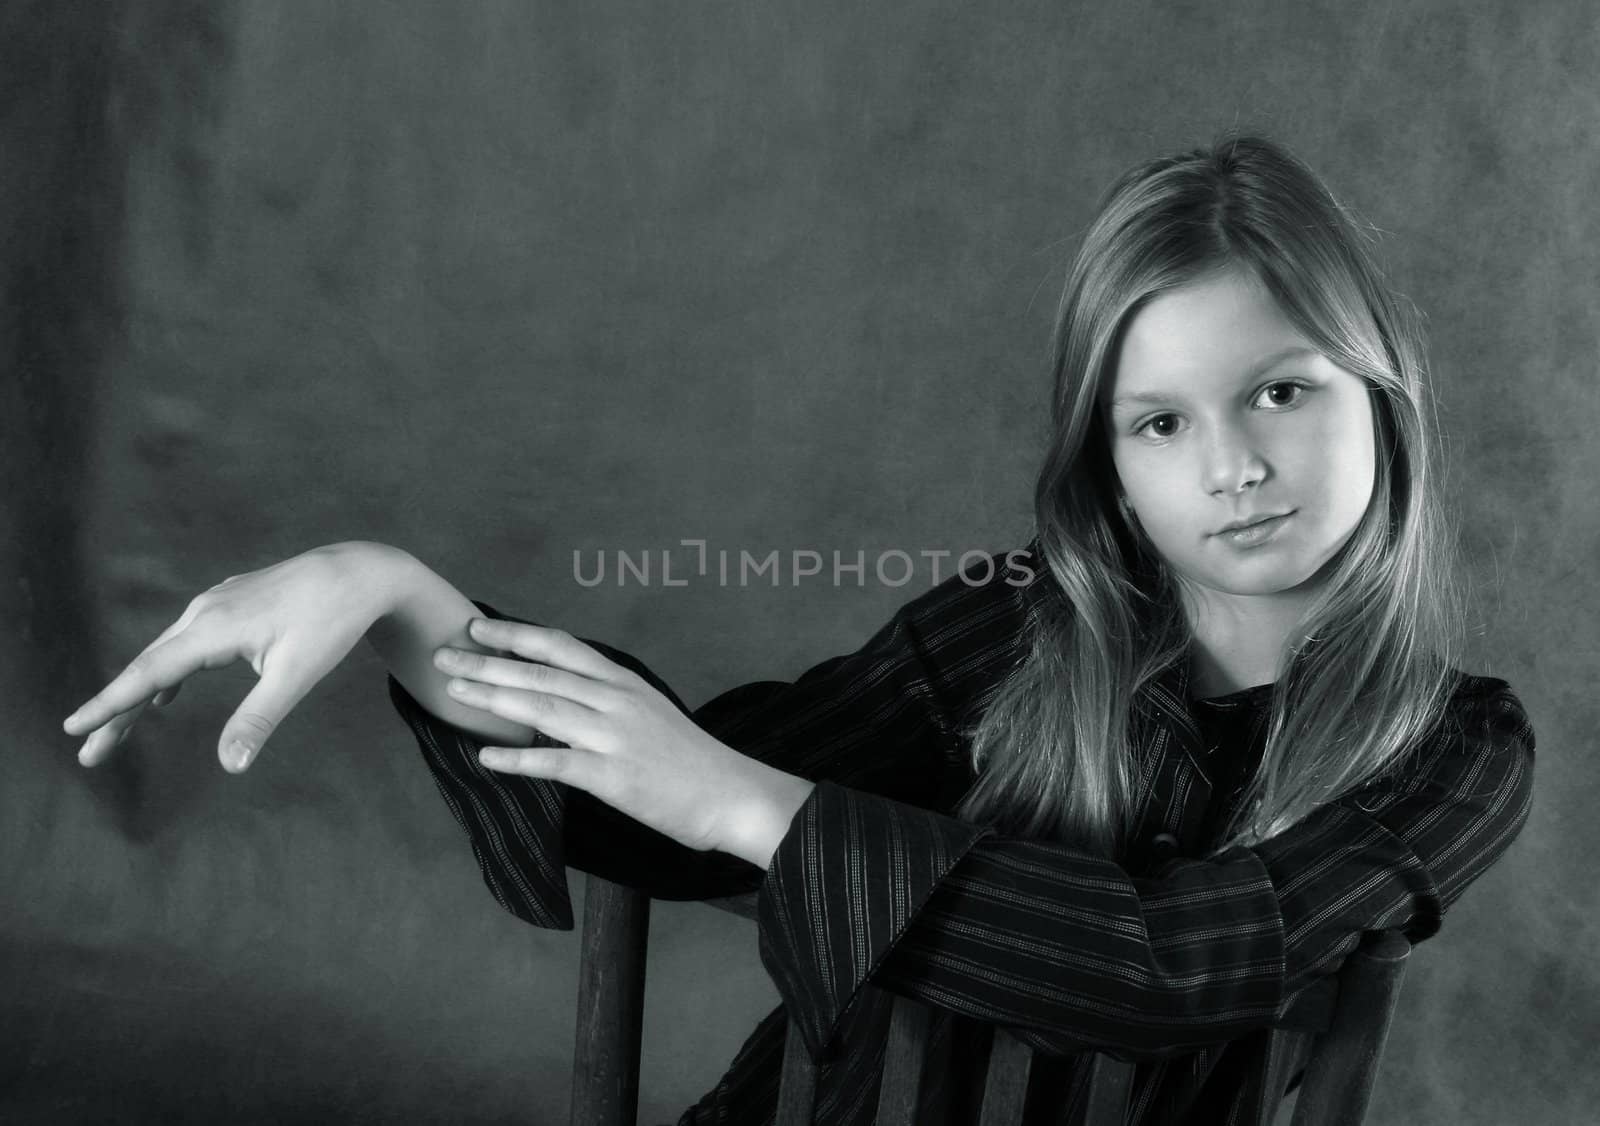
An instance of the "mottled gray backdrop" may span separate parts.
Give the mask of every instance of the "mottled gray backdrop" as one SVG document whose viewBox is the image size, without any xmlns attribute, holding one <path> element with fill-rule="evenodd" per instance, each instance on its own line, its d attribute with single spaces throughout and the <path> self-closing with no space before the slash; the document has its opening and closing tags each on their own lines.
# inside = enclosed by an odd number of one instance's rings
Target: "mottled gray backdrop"
<svg viewBox="0 0 1600 1126">
<path fill-rule="evenodd" d="M 57 723 L 213 583 L 322 543 L 359 537 L 403 545 L 474 597 L 631 649 L 695 703 L 736 682 L 792 674 L 858 643 L 928 582 L 763 586 L 578 584 L 572 551 L 666 549 L 689 537 L 732 551 L 1005 549 L 1025 538 L 1047 386 L 1047 335 L 1065 264 L 1105 184 L 1130 163 L 1248 125 L 1290 144 L 1379 230 L 1394 282 L 1426 312 L 1464 539 L 1481 592 L 1471 668 L 1512 681 L 1539 735 L 1538 803 L 1525 835 L 1413 959 L 1372 1114 L 1373 1123 L 1575 1123 L 1600 1099 L 1595 907 L 1596 479 L 1600 30 L 1592 3 L 768 3 L 11 2 L 0 9 L 0 463 L 4 476 L 0 759 L 0 1121 L 565 1121 L 576 936 L 530 929 L 496 907 L 383 690 L 383 668 L 363 646 L 309 697 L 246 776 L 225 775 L 214 756 L 220 725 L 252 682 L 244 666 L 198 679 L 100 771 L 81 770 Z M 775 993 L 760 968 L 751 925 L 696 905 L 659 905 L 654 916 L 642 1120 L 667 1120 L 711 1085 Z"/>
</svg>

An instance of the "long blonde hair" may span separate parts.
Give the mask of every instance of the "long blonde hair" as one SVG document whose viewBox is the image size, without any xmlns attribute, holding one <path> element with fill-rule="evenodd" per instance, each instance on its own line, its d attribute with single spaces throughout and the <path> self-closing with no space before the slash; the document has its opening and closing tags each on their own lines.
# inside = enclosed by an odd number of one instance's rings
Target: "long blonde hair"
<svg viewBox="0 0 1600 1126">
<path fill-rule="evenodd" d="M 1245 267 L 1263 282 L 1291 323 L 1330 360 L 1369 384 L 1375 427 L 1376 472 L 1370 505 L 1287 644 L 1285 672 L 1274 685 L 1266 750 L 1214 852 L 1267 839 L 1388 769 L 1444 717 L 1466 631 L 1457 547 L 1440 506 L 1436 442 L 1424 382 L 1424 349 L 1416 312 L 1389 289 L 1368 251 L 1368 236 L 1305 165 L 1281 146 L 1255 135 L 1225 135 L 1211 146 L 1151 161 L 1129 170 L 1108 190 L 1070 271 L 1055 324 L 1052 439 L 1034 491 L 1039 554 L 1054 583 L 1029 626 L 1025 655 L 968 732 L 977 780 L 956 813 L 1025 836 L 1064 841 L 1115 857 L 1127 842 L 1136 815 L 1133 754 L 1136 694 L 1172 663 L 1185 658 L 1192 639 L 1174 575 L 1122 505 L 1103 412 L 1124 327 L 1151 297 L 1228 267 Z"/>
</svg>

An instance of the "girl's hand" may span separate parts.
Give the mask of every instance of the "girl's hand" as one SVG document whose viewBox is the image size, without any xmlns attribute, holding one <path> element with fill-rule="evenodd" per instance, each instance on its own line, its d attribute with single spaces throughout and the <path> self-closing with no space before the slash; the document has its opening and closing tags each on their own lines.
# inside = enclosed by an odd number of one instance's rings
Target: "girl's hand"
<svg viewBox="0 0 1600 1126">
<path fill-rule="evenodd" d="M 322 677 L 335 667 L 385 610 L 386 570 L 402 552 L 377 543 L 351 542 L 320 547 L 261 570 L 229 578 L 192 599 L 182 616 L 159 635 L 117 676 L 62 724 L 67 734 L 89 736 L 77 754 L 82 765 L 93 766 L 104 760 L 125 738 L 148 705 L 164 706 L 178 694 L 184 681 L 198 670 L 222 668 L 239 659 L 247 660 L 260 678 L 224 726 L 217 749 L 224 768 L 234 772 L 244 771 L 288 713 Z"/>
<path fill-rule="evenodd" d="M 479 761 L 494 770 L 563 782 L 583 790 L 638 821 L 696 850 L 722 849 L 763 866 L 813 784 L 761 764 L 714 739 L 643 678 L 562 630 L 503 621 L 474 619 L 469 632 L 475 642 L 524 659 L 489 656 L 445 648 L 435 654 L 436 667 L 454 677 L 449 689 L 456 700 L 542 732 L 568 747 L 483 748 Z"/>
</svg>

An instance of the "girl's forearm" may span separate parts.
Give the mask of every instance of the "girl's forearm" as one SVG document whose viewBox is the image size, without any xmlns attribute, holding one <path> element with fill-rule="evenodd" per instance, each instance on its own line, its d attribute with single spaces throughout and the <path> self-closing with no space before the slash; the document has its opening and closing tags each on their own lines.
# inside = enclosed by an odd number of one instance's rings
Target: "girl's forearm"
<svg viewBox="0 0 1600 1126">
<path fill-rule="evenodd" d="M 390 545 L 372 544 L 361 559 L 369 581 L 385 592 L 382 602 L 385 609 L 369 628 L 364 637 L 398 682 L 429 712 L 492 745 L 523 747 L 532 745 L 533 729 L 457 702 L 445 690 L 450 677 L 433 666 L 433 653 L 442 646 L 480 653 L 493 652 L 471 639 L 466 629 L 471 618 L 484 616 L 469 598 L 410 554 Z"/>
<path fill-rule="evenodd" d="M 493 653 L 467 635 L 469 620 L 483 616 L 471 600 L 409 553 L 383 544 L 361 544 L 355 554 L 357 579 L 367 591 L 375 592 L 382 611 L 364 636 L 398 682 L 430 713 L 494 746 L 525 747 L 532 745 L 534 730 L 457 701 L 445 691 L 449 677 L 433 666 L 433 652 L 444 646 L 474 652 Z M 735 756 L 738 764 L 711 799 L 727 803 L 716 847 L 765 869 L 796 814 L 814 788 L 814 783 L 742 756 Z"/>
</svg>

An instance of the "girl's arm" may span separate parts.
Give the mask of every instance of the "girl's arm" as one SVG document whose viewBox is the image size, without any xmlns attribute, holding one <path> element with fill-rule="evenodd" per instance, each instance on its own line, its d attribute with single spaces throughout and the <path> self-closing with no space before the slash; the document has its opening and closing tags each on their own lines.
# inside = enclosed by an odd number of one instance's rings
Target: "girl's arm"
<svg viewBox="0 0 1600 1126">
<path fill-rule="evenodd" d="M 1502 680 L 1466 678 L 1451 717 L 1399 772 L 1323 809 L 1274 839 L 1208 860 L 1174 859 L 1145 874 L 1075 848 L 1002 836 L 947 815 L 972 778 L 957 733 L 1016 659 L 1029 593 L 996 581 L 973 586 L 963 576 L 912 601 L 857 652 L 823 661 L 792 682 L 756 682 L 728 691 L 690 714 L 717 739 L 763 762 L 817 782 L 763 872 L 733 856 L 685 849 L 591 798 L 551 782 L 492 772 L 476 764 L 474 742 L 409 705 L 397 684 L 390 687 L 476 850 L 487 883 L 508 910 L 542 926 L 572 926 L 564 875 L 567 864 L 666 898 L 697 898 L 759 890 L 761 955 L 814 1058 L 826 1058 L 863 986 L 868 983 L 1007 1028 L 1045 1051 L 1107 1050 L 1130 1055 L 1162 1055 L 1228 1039 L 1271 1022 L 1303 987 L 1336 970 L 1366 930 L 1402 927 L 1415 943 L 1436 932 L 1447 907 L 1504 852 L 1528 818 L 1535 738 L 1519 699 Z M 641 671 L 636 661 L 609 648 L 606 655 Z"/>
<path fill-rule="evenodd" d="M 487 654 L 492 651 L 472 640 L 467 631 L 468 621 L 482 614 L 473 602 L 443 578 L 403 550 L 374 543 L 370 558 L 372 582 L 388 589 L 387 610 L 368 629 L 364 638 L 413 700 L 438 719 L 488 744 L 525 747 L 539 744 L 537 731 L 482 710 L 457 703 L 445 689 L 449 677 L 434 667 L 432 654 L 443 645 Z"/>
<path fill-rule="evenodd" d="M 225 723 L 218 742 L 218 756 L 229 771 L 246 770 L 300 699 L 365 636 L 400 678 L 446 720 L 503 742 L 525 745 L 531 730 L 453 702 L 443 691 L 444 678 L 430 667 L 432 649 L 447 641 L 470 651 L 484 652 L 464 631 L 474 608 L 454 588 L 400 549 L 368 541 L 348 541 L 320 546 L 264 568 L 228 578 L 191 599 L 183 614 L 145 647 L 115 678 L 62 722 L 67 734 L 86 737 L 78 761 L 89 767 L 104 761 L 127 736 L 147 707 L 169 705 L 191 675 L 240 661 L 248 662 L 259 678 Z"/>
<path fill-rule="evenodd" d="M 582 638 L 608 658 L 638 673 L 719 742 L 778 771 L 809 780 L 826 779 L 912 804 L 947 810 L 970 783 L 970 770 L 953 727 L 1013 663 L 1024 620 L 1023 573 L 1008 566 L 1009 555 L 981 562 L 909 603 L 855 652 L 823 660 L 790 682 L 770 680 L 741 684 L 691 711 L 659 677 L 628 653 Z M 764 871 L 735 855 L 687 848 L 571 786 L 487 769 L 476 758 L 486 740 L 431 713 L 394 677 L 390 697 L 412 731 L 448 805 L 469 835 L 487 886 L 505 908 L 534 925 L 568 928 L 573 924 L 564 872 L 569 866 L 645 890 L 659 899 L 697 899 L 757 890 Z M 525 622 L 479 601 L 474 605 L 488 617 Z M 993 581 L 980 583 L 972 576 L 988 573 Z"/>
<path fill-rule="evenodd" d="M 481 764 L 477 753 L 491 741 L 465 727 L 446 722 L 421 704 L 392 673 L 388 680 L 390 700 L 411 731 L 448 807 L 468 836 L 486 886 L 503 908 L 530 924 L 564 930 L 575 925 L 565 873 L 568 866 L 646 890 L 656 898 L 691 899 L 740 894 L 757 888 L 761 870 L 727 853 L 691 849 L 604 804 L 585 791 L 553 781 L 496 771 Z M 632 655 L 592 639 L 579 638 L 611 660 L 641 675 L 682 711 L 689 712 L 672 688 Z M 477 615 L 536 626 L 540 623 L 504 613 L 487 603 L 469 601 Z M 530 728 L 531 739 L 519 745 L 554 745 L 555 741 Z"/>
<path fill-rule="evenodd" d="M 1257 846 L 1234 848 L 1212 860 L 1172 859 L 1142 878 L 1111 861 L 1070 847 L 1000 837 L 958 820 L 837 785 L 820 782 L 773 858 L 760 898 L 761 955 L 815 1060 L 826 1058 L 862 985 L 870 984 L 1009 1029 L 1034 1047 L 1057 1054 L 1102 1049 L 1127 1056 L 1167 1056 L 1270 1025 L 1302 988 L 1337 969 L 1366 932 L 1399 927 L 1416 943 L 1437 932 L 1447 908 L 1505 851 L 1529 817 L 1535 735 L 1519 700 L 1503 680 L 1469 677 L 1452 705 L 1454 715 L 1397 775 L 1323 807 L 1298 825 Z"/>
<path fill-rule="evenodd" d="M 1415 942 L 1434 934 L 1448 906 L 1503 853 L 1528 819 L 1535 738 L 1519 700 L 1503 680 L 1465 677 L 1447 722 L 1391 776 L 1319 811 L 1275 839 L 1208 860 L 1175 859 L 1147 877 L 1078 849 L 998 836 L 947 814 L 972 780 L 960 732 L 1015 662 L 1032 591 L 1000 580 L 993 558 L 912 601 L 856 652 L 824 661 L 791 682 L 755 682 L 725 693 L 689 715 L 727 749 L 813 783 L 763 870 L 733 855 L 690 849 L 561 784 L 488 770 L 476 758 L 485 739 L 528 745 L 544 736 L 449 700 L 430 661 L 438 644 L 476 651 L 464 628 L 476 606 L 404 553 L 359 543 L 332 545 L 223 582 L 192 601 L 183 616 L 63 726 L 90 739 L 79 758 L 101 760 L 152 697 L 170 697 L 191 672 L 249 657 L 261 678 L 225 727 L 219 752 L 237 771 L 250 757 L 228 759 L 230 737 L 266 739 L 296 700 L 366 632 L 391 669 L 390 694 L 412 727 L 445 798 L 470 835 L 488 884 L 507 909 L 538 925 L 571 927 L 567 864 L 666 898 L 698 898 L 759 888 L 762 957 L 815 1056 L 823 1055 L 862 985 L 872 983 L 1013 1029 L 1039 1047 L 1155 1053 L 1223 1040 L 1268 1023 L 1303 985 L 1335 971 L 1365 931 L 1402 926 Z M 683 712 L 672 690 L 626 653 L 589 643 L 644 678 Z M 1160 754 L 1181 758 L 1166 739 Z"/>
</svg>

